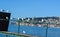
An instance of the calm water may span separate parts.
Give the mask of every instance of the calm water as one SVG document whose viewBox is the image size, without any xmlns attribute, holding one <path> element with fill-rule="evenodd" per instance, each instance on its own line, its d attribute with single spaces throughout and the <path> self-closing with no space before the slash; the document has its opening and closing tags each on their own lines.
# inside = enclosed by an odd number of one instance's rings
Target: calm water
<svg viewBox="0 0 60 37">
<path fill-rule="evenodd" d="M 46 32 L 46 28 L 44 27 L 30 26 L 20 26 L 19 29 L 19 33 L 24 33 L 29 35 L 40 36 L 46 37 Z M 50 37 L 60 37 L 60 28 L 48 28 L 48 34 L 47 32 L 48 35 L 47 36 Z M 18 27 L 19 26 L 10 24 L 8 30 L 10 32 L 14 32 L 18 33 Z M 4 34 L 0 34 L 0 37 L 6 36 Z M 15 36 L 8 36 L 11 37 L 17 37 Z"/>
</svg>

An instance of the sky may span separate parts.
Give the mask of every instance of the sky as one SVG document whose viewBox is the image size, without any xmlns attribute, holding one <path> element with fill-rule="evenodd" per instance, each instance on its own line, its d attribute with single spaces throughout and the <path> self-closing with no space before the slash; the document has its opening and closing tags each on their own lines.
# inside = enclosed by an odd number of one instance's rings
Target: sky
<svg viewBox="0 0 60 37">
<path fill-rule="evenodd" d="M 11 14 L 11 17 L 18 18 L 18 17 L 22 18 L 23 16 L 23 18 L 28 17 L 40 17 L 53 16 L 60 16 L 60 0 L 0 0 L 0 9 L 9 10 Z"/>
</svg>

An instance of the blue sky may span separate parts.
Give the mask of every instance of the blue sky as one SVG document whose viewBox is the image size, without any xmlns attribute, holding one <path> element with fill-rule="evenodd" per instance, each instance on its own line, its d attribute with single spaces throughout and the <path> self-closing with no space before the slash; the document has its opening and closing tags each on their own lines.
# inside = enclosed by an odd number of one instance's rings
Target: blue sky
<svg viewBox="0 0 60 37">
<path fill-rule="evenodd" d="M 39 17 L 52 16 L 60 16 L 60 0 L 0 0 L 0 9 L 10 10 L 11 14 L 11 17 L 16 17 L 14 18 L 21 17 Z"/>
</svg>

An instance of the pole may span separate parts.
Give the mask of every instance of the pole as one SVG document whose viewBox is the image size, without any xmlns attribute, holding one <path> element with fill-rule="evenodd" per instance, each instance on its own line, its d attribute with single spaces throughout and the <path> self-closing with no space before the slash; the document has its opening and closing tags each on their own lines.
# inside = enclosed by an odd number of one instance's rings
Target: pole
<svg viewBox="0 0 60 37">
<path fill-rule="evenodd" d="M 46 30 L 46 37 L 47 37 L 48 33 L 48 25 L 47 23 Z"/>
<path fill-rule="evenodd" d="M 19 29 L 20 29 L 20 25 L 18 25 L 18 33 L 18 35 L 20 30 Z"/>
<path fill-rule="evenodd" d="M 19 31 L 20 27 L 20 22 L 18 20 L 18 35 L 19 33 L 20 29 Z"/>
<path fill-rule="evenodd" d="M 4 35 L 7 37 L 8 37 L 8 35 Z"/>
</svg>

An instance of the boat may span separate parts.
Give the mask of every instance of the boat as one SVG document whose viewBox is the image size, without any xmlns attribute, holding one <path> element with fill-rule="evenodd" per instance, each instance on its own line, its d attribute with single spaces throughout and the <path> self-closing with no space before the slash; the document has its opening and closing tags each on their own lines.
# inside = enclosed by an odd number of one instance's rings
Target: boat
<svg viewBox="0 0 60 37">
<path fill-rule="evenodd" d="M 8 31 L 9 22 L 11 13 L 6 12 L 3 10 L 1 11 L 0 12 L 0 31 Z"/>
</svg>

